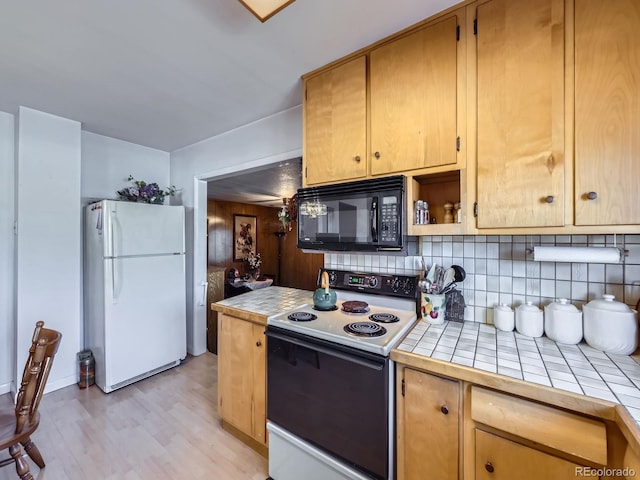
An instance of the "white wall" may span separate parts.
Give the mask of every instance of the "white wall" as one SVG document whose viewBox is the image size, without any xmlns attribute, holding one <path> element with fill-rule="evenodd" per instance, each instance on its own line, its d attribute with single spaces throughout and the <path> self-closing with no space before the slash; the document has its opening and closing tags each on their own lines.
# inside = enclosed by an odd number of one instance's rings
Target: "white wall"
<svg viewBox="0 0 640 480">
<path fill-rule="evenodd" d="M 142 180 L 150 183 L 156 181 L 162 190 L 169 186 L 170 153 L 84 131 L 82 131 L 82 151 L 81 194 L 83 205 L 95 200 L 118 198 L 116 191 L 132 184 L 127 181 L 127 176 L 131 175 L 137 180 Z"/>
<path fill-rule="evenodd" d="M 82 215 L 81 207 L 93 199 L 116 198 L 116 191 L 130 184 L 126 180 L 131 173 L 136 179 L 158 183 L 162 189 L 170 185 L 169 153 L 80 130 L 80 123 L 22 107 L 19 117 L 0 111 L 0 394 L 8 392 L 15 377 L 21 375 L 35 321 L 42 319 L 49 326 L 63 331 L 63 339 L 48 385 L 48 391 L 76 383 L 76 354 L 82 347 L 82 300 L 81 293 L 82 239 L 81 235 Z M 21 235 L 18 240 L 14 240 L 14 223 L 17 218 Z M 16 218 L 16 195 L 20 203 Z M 17 117 L 20 128 L 13 129 Z"/>
<path fill-rule="evenodd" d="M 171 181 L 177 188 L 182 189 L 180 201 L 187 207 L 187 286 L 188 352 L 197 356 L 206 350 L 206 306 L 201 305 L 201 292 L 198 284 L 206 278 L 206 234 L 206 198 L 199 189 L 207 187 L 201 180 L 258 167 L 264 165 L 300 156 L 302 151 L 302 108 L 298 106 L 171 153 Z"/>
<path fill-rule="evenodd" d="M 62 332 L 63 338 L 48 381 L 49 391 L 76 382 L 76 353 L 80 350 L 81 300 L 81 220 L 80 211 L 81 124 L 77 122 L 20 106 L 18 117 L 17 146 L 17 172 L 16 303 L 16 364 L 15 377 L 20 379 L 36 321 L 43 320 L 46 326 Z"/>
<path fill-rule="evenodd" d="M 13 378 L 14 366 L 14 292 L 14 224 L 15 218 L 14 183 L 15 179 L 14 166 L 14 116 L 0 111 L 0 394 L 7 393 L 10 389 Z"/>
</svg>

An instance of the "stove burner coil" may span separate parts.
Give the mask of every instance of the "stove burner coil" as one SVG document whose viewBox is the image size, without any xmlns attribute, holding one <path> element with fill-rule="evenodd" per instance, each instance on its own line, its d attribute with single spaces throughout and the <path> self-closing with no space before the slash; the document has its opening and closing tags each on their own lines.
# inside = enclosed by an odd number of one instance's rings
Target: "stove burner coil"
<svg viewBox="0 0 640 480">
<path fill-rule="evenodd" d="M 397 316 L 390 313 L 377 313 L 369 316 L 369 319 L 375 322 L 384 323 L 394 323 L 399 321 L 399 318 Z"/>
<path fill-rule="evenodd" d="M 287 318 L 292 321 L 301 322 L 306 322 L 315 320 L 317 317 L 315 314 L 307 312 L 294 312 L 290 314 L 289 314 Z"/>
<path fill-rule="evenodd" d="M 365 313 L 369 311 L 369 307 L 367 303 L 363 301 L 357 301 L 347 301 L 343 302 L 342 306 L 342 310 L 348 313 Z"/>
<path fill-rule="evenodd" d="M 344 327 L 344 331 L 348 333 L 356 336 L 367 337 L 377 337 L 386 334 L 387 330 L 382 326 L 376 323 L 364 321 L 362 322 L 355 322 L 348 324 Z"/>
</svg>

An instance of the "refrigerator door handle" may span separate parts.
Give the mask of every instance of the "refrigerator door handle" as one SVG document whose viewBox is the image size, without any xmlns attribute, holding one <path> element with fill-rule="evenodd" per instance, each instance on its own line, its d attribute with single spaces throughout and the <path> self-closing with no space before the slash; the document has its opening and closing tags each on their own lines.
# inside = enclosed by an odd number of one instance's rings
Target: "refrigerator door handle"
<svg viewBox="0 0 640 480">
<path fill-rule="evenodd" d="M 116 293 L 116 273 L 117 275 L 116 268 L 115 263 L 116 263 L 115 259 L 111 259 L 111 274 L 112 300 L 112 304 L 117 304 Z"/>
<path fill-rule="evenodd" d="M 207 291 L 208 287 L 208 283 L 207 281 L 203 281 L 202 280 L 201 285 L 203 288 L 203 293 L 202 300 L 200 304 L 200 306 L 204 306 L 206 305 Z"/>
</svg>

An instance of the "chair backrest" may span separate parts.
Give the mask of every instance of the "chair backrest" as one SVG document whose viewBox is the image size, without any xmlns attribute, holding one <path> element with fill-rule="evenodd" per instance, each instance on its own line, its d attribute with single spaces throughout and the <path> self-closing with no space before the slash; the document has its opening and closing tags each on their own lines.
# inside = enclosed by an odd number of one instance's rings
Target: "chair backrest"
<svg viewBox="0 0 640 480">
<path fill-rule="evenodd" d="M 43 328 L 45 322 L 39 321 L 36 325 L 32 340 L 32 344 L 23 374 L 17 397 L 15 413 L 16 417 L 16 434 L 20 434 L 27 422 L 31 423 L 37 414 L 38 407 L 47 381 L 54 357 L 58 349 L 63 334 L 54 330 Z"/>
</svg>

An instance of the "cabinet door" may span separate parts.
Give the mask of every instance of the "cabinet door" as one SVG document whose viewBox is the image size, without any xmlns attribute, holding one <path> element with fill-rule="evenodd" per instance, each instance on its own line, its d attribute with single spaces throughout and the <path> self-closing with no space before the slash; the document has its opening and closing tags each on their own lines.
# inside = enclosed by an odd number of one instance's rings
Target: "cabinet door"
<svg viewBox="0 0 640 480">
<path fill-rule="evenodd" d="M 515 2 L 511 0 L 492 0 L 477 6 L 477 164 L 478 228 L 502 228 L 564 225 L 564 5 L 562 0 L 532 0 Z"/>
<path fill-rule="evenodd" d="M 266 365 L 264 343 L 264 327 L 220 313 L 219 320 L 218 372 L 218 397 L 219 413 L 222 419 L 226 421 L 244 433 L 263 443 L 266 443 Z"/>
<path fill-rule="evenodd" d="M 305 86 L 305 152 L 304 157 L 306 173 L 306 184 L 310 185 L 319 183 L 365 177 L 367 173 L 366 164 L 366 58 L 362 56 L 307 80 Z"/>
<path fill-rule="evenodd" d="M 370 55 L 371 141 L 371 175 L 381 174 L 456 163 L 457 42 L 456 38 L 457 16 L 452 16 L 400 39 L 373 50 Z"/>
<path fill-rule="evenodd" d="M 458 458 L 459 386 L 458 382 L 406 368 L 404 368 L 404 396 L 399 398 L 401 416 L 398 420 L 398 480 L 422 480 L 430 476 L 443 480 L 458 480 Z"/>
<path fill-rule="evenodd" d="M 640 224 L 640 211 L 637 207 L 640 184 L 640 3 L 636 0 L 580 0 L 575 3 L 575 150 L 576 159 L 575 220 L 576 225 L 611 225 Z"/>
<path fill-rule="evenodd" d="M 475 468 L 476 472 L 475 480 L 564 480 L 579 477 L 579 473 L 584 467 L 566 460 L 533 449 L 480 430 L 475 430 L 476 451 Z"/>
</svg>

